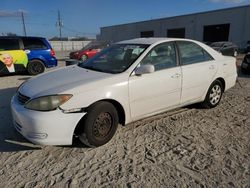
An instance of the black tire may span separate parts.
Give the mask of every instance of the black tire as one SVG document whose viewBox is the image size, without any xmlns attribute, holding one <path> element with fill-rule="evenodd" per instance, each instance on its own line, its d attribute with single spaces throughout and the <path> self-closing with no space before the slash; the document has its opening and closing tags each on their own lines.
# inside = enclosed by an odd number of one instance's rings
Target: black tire
<svg viewBox="0 0 250 188">
<path fill-rule="evenodd" d="M 247 70 L 241 67 L 240 71 L 242 72 L 240 73 L 247 74 Z M 249 70 L 249 72 L 250 72 L 250 71 Z"/>
<path fill-rule="evenodd" d="M 88 56 L 84 54 L 84 55 L 81 56 L 81 61 L 86 61 L 88 58 Z"/>
<path fill-rule="evenodd" d="M 42 61 L 38 60 L 31 60 L 28 64 L 27 66 L 27 70 L 30 75 L 37 75 L 43 73 L 45 71 L 45 67 Z"/>
<path fill-rule="evenodd" d="M 215 80 L 211 85 L 209 88 L 204 101 L 201 104 L 203 108 L 212 108 L 216 107 L 219 103 L 221 99 L 223 92 L 224 89 L 223 88 L 222 84 L 219 80 Z"/>
<path fill-rule="evenodd" d="M 97 147 L 106 144 L 114 135 L 117 129 L 118 125 L 118 115 L 117 111 L 113 105 L 111 103 L 107 102 L 98 102 L 90 107 L 87 112 L 86 116 L 83 122 L 83 131 L 78 135 L 81 142 L 86 145 L 90 147 Z"/>
</svg>

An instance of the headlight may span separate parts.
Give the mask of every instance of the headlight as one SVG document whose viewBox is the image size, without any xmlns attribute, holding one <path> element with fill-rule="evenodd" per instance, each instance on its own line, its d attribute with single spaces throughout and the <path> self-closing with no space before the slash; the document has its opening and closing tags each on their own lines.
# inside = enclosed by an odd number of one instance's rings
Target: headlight
<svg viewBox="0 0 250 188">
<path fill-rule="evenodd" d="M 25 104 L 25 108 L 33 110 L 42 111 L 50 111 L 54 110 L 61 105 L 67 101 L 73 96 L 69 94 L 64 94 L 62 95 L 55 95 L 45 96 L 33 99 L 29 101 Z"/>
</svg>

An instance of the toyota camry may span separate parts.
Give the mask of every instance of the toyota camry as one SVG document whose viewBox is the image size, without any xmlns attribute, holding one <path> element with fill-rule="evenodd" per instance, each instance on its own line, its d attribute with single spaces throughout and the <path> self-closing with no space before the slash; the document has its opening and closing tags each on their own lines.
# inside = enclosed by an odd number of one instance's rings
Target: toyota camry
<svg viewBox="0 0 250 188">
<path fill-rule="evenodd" d="M 14 125 L 17 131 L 33 143 L 45 145 L 71 145 L 74 137 L 78 137 L 81 142 L 91 147 L 97 147 L 105 144 L 114 136 L 119 124 L 124 125 L 137 120 L 179 107 L 199 102 L 205 108 L 212 108 L 218 105 L 224 92 L 235 85 L 237 76 L 236 67 L 236 61 L 234 57 L 226 57 L 201 42 L 185 39 L 163 38 L 139 38 L 115 43 L 81 64 L 65 67 L 39 75 L 28 80 L 21 85 L 12 99 L 11 104 Z"/>
</svg>

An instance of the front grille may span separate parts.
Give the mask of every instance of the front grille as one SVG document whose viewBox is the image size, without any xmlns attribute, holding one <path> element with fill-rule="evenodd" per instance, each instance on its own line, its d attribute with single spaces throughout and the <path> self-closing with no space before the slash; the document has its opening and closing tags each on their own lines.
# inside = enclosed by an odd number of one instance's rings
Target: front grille
<svg viewBox="0 0 250 188">
<path fill-rule="evenodd" d="M 23 105 L 24 104 L 31 98 L 24 95 L 19 92 L 18 91 L 17 96 L 18 102 Z"/>
<path fill-rule="evenodd" d="M 22 126 L 16 122 L 14 122 L 14 125 L 17 131 L 20 132 L 22 131 Z"/>
</svg>

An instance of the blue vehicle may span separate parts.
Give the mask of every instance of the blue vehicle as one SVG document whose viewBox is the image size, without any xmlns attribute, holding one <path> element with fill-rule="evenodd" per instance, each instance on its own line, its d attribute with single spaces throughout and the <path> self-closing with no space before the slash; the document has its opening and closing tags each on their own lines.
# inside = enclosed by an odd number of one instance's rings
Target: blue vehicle
<svg viewBox="0 0 250 188">
<path fill-rule="evenodd" d="M 44 38 L 40 37 L 32 37 L 12 36 L 4 36 L 0 38 L 0 75 L 6 74 L 14 72 L 20 72 L 24 70 L 28 71 L 28 73 L 32 75 L 36 75 L 44 72 L 46 68 L 49 68 L 57 66 L 57 60 L 55 56 L 55 53 L 48 41 Z M 8 67 L 9 65 L 18 65 L 18 67 L 23 67 L 13 71 L 13 68 Z M 26 54 L 27 58 L 27 62 L 23 61 L 22 50 Z M 9 63 L 5 62 L 7 56 L 9 59 Z M 17 51 L 19 55 L 12 56 L 12 54 L 17 54 Z M 19 60 L 18 57 L 22 57 L 22 61 Z M 11 59 L 12 64 L 10 62 Z"/>
</svg>

